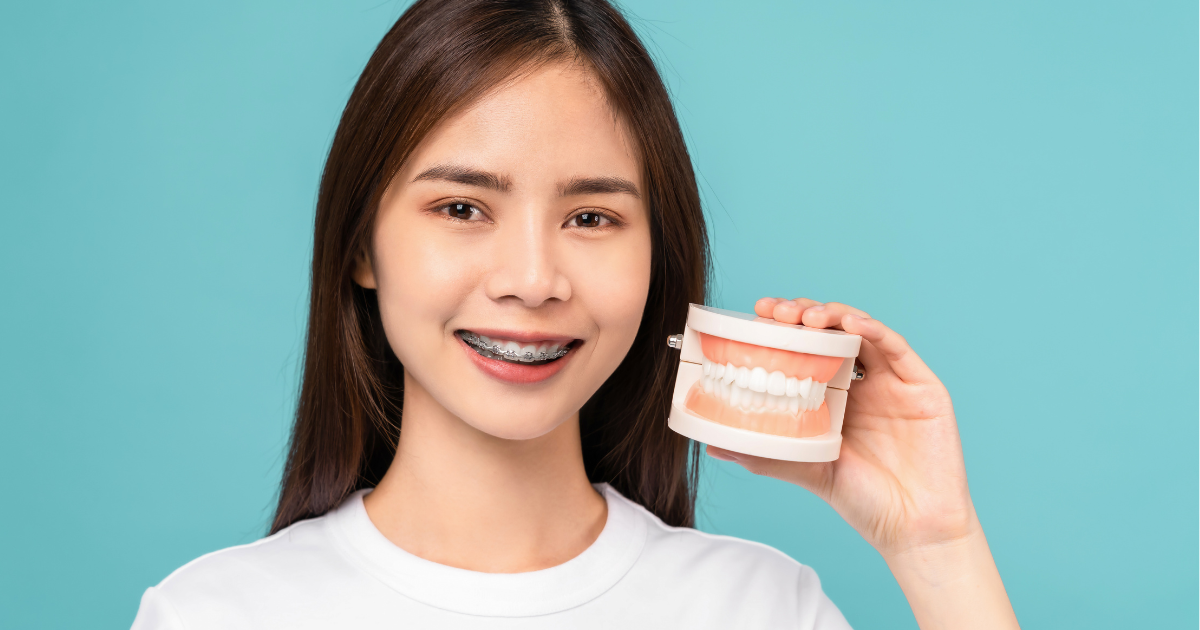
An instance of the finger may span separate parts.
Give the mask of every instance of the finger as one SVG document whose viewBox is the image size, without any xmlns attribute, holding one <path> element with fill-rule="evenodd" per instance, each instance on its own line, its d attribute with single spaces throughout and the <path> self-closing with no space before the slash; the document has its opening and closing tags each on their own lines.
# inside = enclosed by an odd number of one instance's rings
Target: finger
<svg viewBox="0 0 1200 630">
<path fill-rule="evenodd" d="M 877 378 L 885 374 L 890 374 L 892 371 L 889 363 L 886 357 L 868 341 L 864 340 L 861 344 L 856 360 L 863 368 L 865 372 L 870 374 Z"/>
<path fill-rule="evenodd" d="M 916 383 L 937 382 L 936 376 L 912 349 L 904 338 L 877 320 L 866 318 L 853 314 L 847 314 L 842 321 L 843 329 L 850 333 L 862 336 L 886 361 L 888 366 L 902 381 Z"/>
<path fill-rule="evenodd" d="M 848 314 L 853 314 L 863 317 L 870 318 L 864 311 L 841 303 L 830 302 L 822 305 L 812 307 L 806 310 L 803 315 L 803 325 L 818 328 L 841 328 L 841 322 L 843 317 Z"/>
<path fill-rule="evenodd" d="M 821 304 L 814 300 L 803 298 L 796 298 L 792 300 L 783 300 L 776 304 L 773 311 L 773 318 L 778 321 L 791 324 L 799 324 L 801 320 L 803 313 L 807 308 Z"/>
<path fill-rule="evenodd" d="M 736 462 L 736 458 L 732 452 L 710 445 L 706 446 L 706 452 L 709 456 L 722 461 Z"/>
<path fill-rule="evenodd" d="M 815 463 L 811 462 L 795 462 L 769 459 L 735 452 L 708 445 L 706 451 L 710 456 L 723 461 L 730 461 L 738 464 L 753 474 L 775 478 L 803 487 L 824 499 L 828 499 L 832 478 L 832 466 L 830 462 Z"/>
<path fill-rule="evenodd" d="M 755 313 L 759 316 L 768 318 L 772 317 L 773 310 L 776 304 L 784 300 L 782 298 L 764 297 L 757 301 L 754 308 Z"/>
</svg>

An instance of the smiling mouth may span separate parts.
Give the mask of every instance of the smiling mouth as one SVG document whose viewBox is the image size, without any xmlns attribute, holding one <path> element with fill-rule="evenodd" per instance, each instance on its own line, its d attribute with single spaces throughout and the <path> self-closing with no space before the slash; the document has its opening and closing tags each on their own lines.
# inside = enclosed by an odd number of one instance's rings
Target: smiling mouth
<svg viewBox="0 0 1200 630">
<path fill-rule="evenodd" d="M 576 340 L 565 343 L 555 342 L 523 343 L 507 340 L 495 339 L 466 330 L 460 330 L 455 333 L 473 350 L 483 357 L 496 360 L 533 366 L 547 364 L 562 358 L 567 355 L 576 344 Z"/>
</svg>

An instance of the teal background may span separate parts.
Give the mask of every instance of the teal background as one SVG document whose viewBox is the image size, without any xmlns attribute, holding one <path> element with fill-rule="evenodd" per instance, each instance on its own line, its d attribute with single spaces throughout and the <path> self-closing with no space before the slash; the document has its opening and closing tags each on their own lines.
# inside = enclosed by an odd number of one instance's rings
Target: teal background
<svg viewBox="0 0 1200 630">
<path fill-rule="evenodd" d="M 1194 628 L 1198 626 L 1197 339 L 1197 5 L 1193 2 L 630 2 L 626 5 L 660 61 L 689 141 L 714 232 L 718 305 L 745 310 L 762 294 L 802 295 L 858 305 L 905 335 L 954 394 L 974 498 L 1019 617 L 1026 628 Z M 297 386 L 315 191 L 324 155 L 356 74 L 405 4 L 375 0 L 174 3 L 113 1 L 2 3 L 0 15 L 0 628 L 128 627 L 143 590 L 199 554 L 261 537 L 268 521 Z M 817 569 L 830 596 L 859 628 L 915 628 L 901 593 L 880 558 L 824 504 L 796 488 L 709 461 L 702 490 L 701 527 L 772 544 Z"/>
</svg>

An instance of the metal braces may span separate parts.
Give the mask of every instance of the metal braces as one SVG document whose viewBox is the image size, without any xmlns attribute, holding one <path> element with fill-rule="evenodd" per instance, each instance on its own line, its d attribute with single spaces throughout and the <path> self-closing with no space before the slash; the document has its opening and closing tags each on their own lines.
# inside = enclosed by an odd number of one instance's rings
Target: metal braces
<svg viewBox="0 0 1200 630">
<path fill-rule="evenodd" d="M 570 350 L 569 345 L 562 347 L 554 353 L 535 353 L 531 352 L 519 353 L 505 349 L 498 343 L 489 346 L 482 341 L 477 334 L 467 331 L 461 331 L 460 336 L 467 344 L 480 351 L 490 358 L 498 358 L 513 361 L 528 363 L 558 359 L 566 355 Z"/>
</svg>

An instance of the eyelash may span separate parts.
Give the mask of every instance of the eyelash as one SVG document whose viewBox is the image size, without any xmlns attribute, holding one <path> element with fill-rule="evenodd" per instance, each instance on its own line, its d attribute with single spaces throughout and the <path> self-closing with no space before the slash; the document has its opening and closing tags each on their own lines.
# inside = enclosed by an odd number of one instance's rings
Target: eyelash
<svg viewBox="0 0 1200 630">
<path fill-rule="evenodd" d="M 464 200 L 460 201 L 455 200 L 433 208 L 432 211 L 450 221 L 464 223 L 488 221 L 487 215 L 477 206 Z M 586 230 L 598 230 L 613 227 L 620 227 L 623 223 L 607 213 L 597 211 L 593 209 L 583 211 L 568 218 L 564 225 L 568 225 L 586 215 L 595 215 L 602 221 L 607 221 L 607 224 L 602 224 L 591 227 L 575 226 Z M 456 206 L 465 206 L 483 219 L 465 219 L 451 215 L 449 211 Z"/>
<path fill-rule="evenodd" d="M 450 221 L 464 223 L 489 221 L 487 215 L 475 204 L 462 200 L 454 200 L 431 209 L 432 212 Z M 452 215 L 447 212 L 456 206 L 462 206 L 475 212 L 472 216 L 482 217 L 482 220 L 463 219 Z"/>
<path fill-rule="evenodd" d="M 568 218 L 566 224 L 568 225 L 585 215 L 595 215 L 600 219 L 609 223 L 592 227 L 576 226 L 586 230 L 597 230 L 615 227 L 619 227 L 623 224 L 612 216 L 606 213 L 597 211 L 593 209 L 589 209 L 582 212 L 578 213 Z"/>
</svg>

